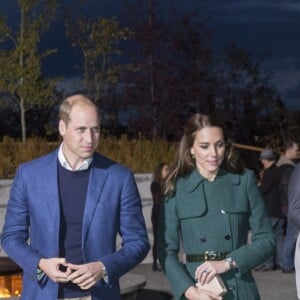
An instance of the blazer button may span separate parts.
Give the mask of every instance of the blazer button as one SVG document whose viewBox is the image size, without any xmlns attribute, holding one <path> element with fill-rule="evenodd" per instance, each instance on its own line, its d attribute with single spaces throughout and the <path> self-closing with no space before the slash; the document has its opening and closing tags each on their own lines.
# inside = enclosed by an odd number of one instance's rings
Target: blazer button
<svg viewBox="0 0 300 300">
<path fill-rule="evenodd" d="M 225 234 L 225 239 L 228 240 L 232 239 L 231 238 L 229 234 L 227 234 L 226 236 Z"/>
<path fill-rule="evenodd" d="M 235 286 L 232 285 L 227 288 L 231 291 L 234 291 L 235 290 Z"/>
<path fill-rule="evenodd" d="M 205 236 L 201 236 L 200 239 L 200 240 L 202 243 L 206 242 L 206 237 Z"/>
</svg>

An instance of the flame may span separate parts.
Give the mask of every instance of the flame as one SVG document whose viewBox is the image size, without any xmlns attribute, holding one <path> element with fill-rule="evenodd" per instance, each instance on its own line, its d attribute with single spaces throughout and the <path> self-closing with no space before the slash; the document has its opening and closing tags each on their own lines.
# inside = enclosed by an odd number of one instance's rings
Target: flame
<svg viewBox="0 0 300 300">
<path fill-rule="evenodd" d="M 11 295 L 8 289 L 4 288 L 1 288 L 0 291 L 0 297 L 3 298 L 10 298 L 11 296 Z"/>
<path fill-rule="evenodd" d="M 10 298 L 12 296 L 9 290 L 5 288 L 0 288 L 0 296 L 1 300 L 3 298 Z M 19 297 L 21 296 L 20 291 L 16 290 L 15 290 L 13 294 L 15 294 L 13 295 Z"/>
<path fill-rule="evenodd" d="M 0 299 L 3 299 L 13 297 L 19 297 L 21 296 L 22 282 L 22 276 L 20 275 L 14 275 L 10 276 L 0 276 Z"/>
</svg>

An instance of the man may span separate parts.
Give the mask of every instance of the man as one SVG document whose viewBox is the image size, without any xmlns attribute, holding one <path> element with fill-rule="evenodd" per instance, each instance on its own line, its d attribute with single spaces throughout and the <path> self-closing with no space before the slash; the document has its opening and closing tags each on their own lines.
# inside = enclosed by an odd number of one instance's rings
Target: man
<svg viewBox="0 0 300 300">
<path fill-rule="evenodd" d="M 276 269 L 276 266 L 281 266 L 282 251 L 284 236 L 283 228 L 285 221 L 282 215 L 280 198 L 279 195 L 279 169 L 276 165 L 277 160 L 278 162 L 279 155 L 271 149 L 264 149 L 260 154 L 260 160 L 262 164 L 264 170 L 260 184 L 260 189 L 262 193 L 275 235 L 277 247 L 277 251 L 276 256 L 273 256 L 268 259 L 261 265 L 254 270 L 259 271 L 271 271 Z"/>
<path fill-rule="evenodd" d="M 288 213 L 291 223 L 294 224 L 299 233 L 300 228 L 300 172 L 300 163 L 298 163 L 294 169 L 292 175 L 290 179 L 288 191 L 288 196 L 289 204 Z M 300 299 L 300 234 L 299 234 L 296 245 L 295 254 L 295 264 L 296 278 L 297 298 Z"/>
<path fill-rule="evenodd" d="M 298 231 L 295 227 L 290 221 L 287 213 L 288 201 L 288 191 L 289 181 L 295 165 L 295 161 L 299 156 L 299 146 L 297 142 L 293 140 L 288 140 L 285 145 L 284 150 L 284 154 L 282 155 L 276 165 L 280 168 L 280 182 L 279 186 L 280 190 L 281 201 L 283 209 L 283 212 L 287 217 L 286 231 L 282 255 L 282 263 L 281 267 L 283 273 L 295 273 L 294 264 L 294 259 L 295 247 L 298 234 Z"/>
<path fill-rule="evenodd" d="M 59 132 L 63 139 L 61 146 L 54 152 L 20 166 L 17 171 L 11 190 L 1 243 L 4 250 L 23 270 L 23 288 L 21 300 L 50 300 L 59 299 L 120 300 L 120 292 L 118 279 L 144 259 L 150 249 L 142 213 L 140 197 L 132 173 L 124 167 L 95 152 L 100 138 L 100 118 L 95 104 L 85 95 L 76 94 L 66 98 L 60 106 L 59 119 Z M 122 239 L 122 247 L 116 251 L 116 239 L 118 233 Z"/>
</svg>

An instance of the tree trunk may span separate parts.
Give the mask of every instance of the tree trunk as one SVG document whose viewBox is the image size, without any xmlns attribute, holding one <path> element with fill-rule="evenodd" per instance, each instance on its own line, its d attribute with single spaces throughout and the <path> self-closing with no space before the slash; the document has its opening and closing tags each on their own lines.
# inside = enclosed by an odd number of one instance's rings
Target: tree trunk
<svg viewBox="0 0 300 300">
<path fill-rule="evenodd" d="M 21 13 L 20 32 L 20 41 L 21 49 L 20 53 L 19 58 L 20 69 L 23 70 L 24 66 L 24 59 L 23 55 L 24 55 L 23 51 L 24 37 L 24 26 L 25 26 L 24 22 L 25 12 L 23 6 L 21 9 Z M 25 100 L 21 94 L 20 97 L 20 106 L 20 119 L 22 138 L 22 142 L 25 143 L 26 141 L 26 131 L 25 112 Z M 20 86 L 24 85 L 23 84 L 23 78 L 20 78 Z"/>
<path fill-rule="evenodd" d="M 24 100 L 21 96 L 20 101 L 20 116 L 21 126 L 22 138 L 22 142 L 25 143 L 26 141 L 26 126 L 25 111 L 24 104 Z"/>
<path fill-rule="evenodd" d="M 157 105 L 155 97 L 155 93 L 153 69 L 153 53 L 152 49 L 153 45 L 152 28 L 153 24 L 152 18 L 153 18 L 152 4 L 152 0 L 149 0 L 149 15 L 148 24 L 150 31 L 150 44 L 148 57 L 148 61 L 150 76 L 150 97 L 151 99 L 153 116 L 152 117 L 153 121 L 152 134 L 152 139 L 155 140 L 157 139 L 157 111 Z"/>
</svg>

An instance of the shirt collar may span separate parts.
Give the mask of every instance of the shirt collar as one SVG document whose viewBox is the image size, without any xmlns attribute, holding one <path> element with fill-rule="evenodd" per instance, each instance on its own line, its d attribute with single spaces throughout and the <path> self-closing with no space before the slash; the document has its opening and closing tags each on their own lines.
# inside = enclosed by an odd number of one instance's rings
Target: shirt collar
<svg viewBox="0 0 300 300">
<path fill-rule="evenodd" d="M 72 169 L 72 168 L 65 157 L 63 153 L 62 148 L 63 142 L 60 146 L 58 153 L 58 157 L 59 161 L 62 166 L 63 167 L 68 170 L 75 171 L 85 170 L 88 169 L 92 162 L 93 158 L 93 157 L 88 158 L 84 160 L 80 166 L 75 170 Z"/>
</svg>

